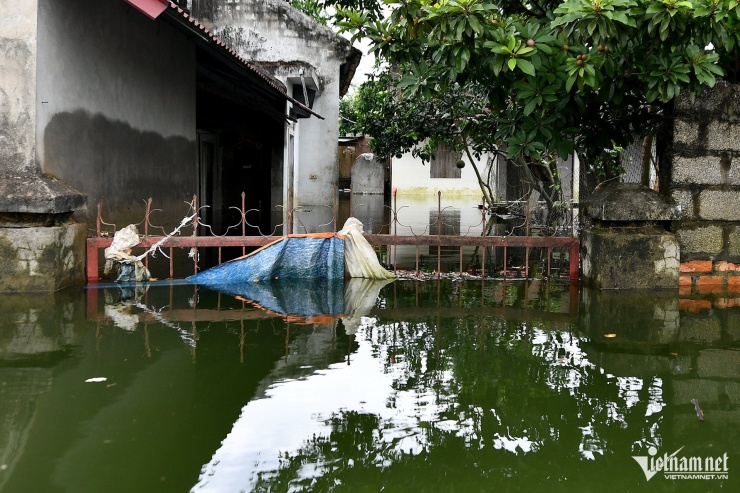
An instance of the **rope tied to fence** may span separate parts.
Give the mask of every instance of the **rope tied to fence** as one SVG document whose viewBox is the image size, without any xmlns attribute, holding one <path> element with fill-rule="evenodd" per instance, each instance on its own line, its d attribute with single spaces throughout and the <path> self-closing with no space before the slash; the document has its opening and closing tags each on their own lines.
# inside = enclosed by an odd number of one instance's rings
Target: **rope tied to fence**
<svg viewBox="0 0 740 493">
<path fill-rule="evenodd" d="M 182 219 L 180 224 L 170 233 L 161 239 L 153 245 L 146 251 L 140 255 L 135 257 L 139 262 L 144 258 L 151 253 L 153 257 L 156 256 L 156 251 L 159 251 L 164 257 L 169 258 L 169 256 L 161 249 L 161 245 L 162 245 L 170 238 L 180 233 L 180 230 L 197 217 L 197 212 L 192 215 L 186 217 Z"/>
</svg>

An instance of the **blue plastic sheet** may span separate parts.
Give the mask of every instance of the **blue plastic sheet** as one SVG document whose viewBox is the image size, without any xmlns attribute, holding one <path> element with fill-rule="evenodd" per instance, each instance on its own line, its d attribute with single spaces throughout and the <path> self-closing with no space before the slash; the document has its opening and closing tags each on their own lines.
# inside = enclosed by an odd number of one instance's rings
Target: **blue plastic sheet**
<svg viewBox="0 0 740 493">
<path fill-rule="evenodd" d="M 246 299 L 257 307 L 280 315 L 297 316 L 309 319 L 319 316 L 328 315 L 334 317 L 342 315 L 345 309 L 344 298 L 344 278 L 340 279 L 300 279 L 254 283 L 224 284 L 219 285 L 209 284 L 207 288 Z"/>
<path fill-rule="evenodd" d="M 316 279 L 338 280 L 344 278 L 344 241 L 342 237 L 332 234 L 287 236 L 260 249 L 246 256 L 226 262 L 218 266 L 203 271 L 187 278 L 192 283 L 209 286 L 243 284 L 248 283 Z"/>
</svg>

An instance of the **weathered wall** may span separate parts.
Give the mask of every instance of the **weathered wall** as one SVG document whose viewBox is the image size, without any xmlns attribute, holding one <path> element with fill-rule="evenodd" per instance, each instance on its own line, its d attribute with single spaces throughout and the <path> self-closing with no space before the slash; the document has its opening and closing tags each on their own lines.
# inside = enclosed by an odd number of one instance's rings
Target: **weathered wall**
<svg viewBox="0 0 740 493">
<path fill-rule="evenodd" d="M 34 134 L 36 88 L 36 20 L 37 6 L 35 1 L 0 0 L 0 174 L 15 174 L 26 175 L 38 173 L 35 151 Z"/>
<path fill-rule="evenodd" d="M 384 186 L 385 164 L 374 159 L 373 153 L 365 153 L 357 157 L 352 167 L 351 174 L 351 189 L 353 194 L 378 194 L 382 195 L 384 192 Z"/>
<path fill-rule="evenodd" d="M 195 83 L 195 49 L 185 36 L 162 22 L 154 22 L 121 0 L 38 0 L 38 98 L 36 134 L 39 161 L 43 172 L 52 174 L 88 195 L 88 210 L 80 217 L 93 225 L 98 201 L 104 197 L 105 219 L 123 225 L 132 221 L 139 222 L 143 216 L 144 198 L 154 197 L 154 206 L 164 210 L 153 220 L 158 224 L 178 223 L 187 211 L 184 201 L 189 201 L 197 190 Z"/>
<path fill-rule="evenodd" d="M 2 262 L 0 269 L 0 291 L 45 292 L 55 291 L 64 287 L 84 284 L 84 269 L 86 228 L 84 224 L 74 223 L 50 227 L 6 228 L 0 228 L 0 258 Z"/>
<path fill-rule="evenodd" d="M 586 283 L 604 290 L 625 289 L 651 290 L 656 289 L 676 289 L 679 268 L 678 249 L 674 235 L 652 231 L 646 230 L 628 233 L 594 229 L 584 230 L 581 234 L 582 276 Z"/>
<path fill-rule="evenodd" d="M 294 84 L 300 85 L 300 70 L 303 69 L 308 86 L 314 87 L 317 91 L 313 109 L 326 119 L 321 120 L 313 116 L 299 120 L 294 131 L 295 147 L 293 181 L 295 206 L 332 205 L 338 174 L 337 152 L 340 75 L 339 69 L 352 49 L 349 42 L 333 33 L 329 28 L 320 25 L 282 0 L 211 0 L 191 2 L 193 15 L 201 21 L 242 56 L 269 71 L 286 85 L 290 95 Z M 317 214 L 327 208 L 313 208 Z M 286 156 L 286 163 L 291 160 Z"/>
<path fill-rule="evenodd" d="M 719 81 L 715 87 L 694 99 L 682 95 L 676 102 L 674 111 L 675 117 L 668 159 L 670 172 L 667 178 L 670 194 L 682 207 L 681 219 L 673 223 L 673 228 L 679 239 L 683 274 L 680 280 L 683 286 L 715 285 L 740 287 L 740 87 Z"/>
<path fill-rule="evenodd" d="M 38 43 L 38 25 L 37 20 L 39 5 L 37 0 L 0 0 L 0 260 L 0 291 L 53 291 L 82 281 L 84 261 L 84 226 L 70 221 L 71 212 L 85 207 L 85 196 L 67 184 L 42 174 L 37 152 L 36 123 L 37 119 Z"/>
</svg>

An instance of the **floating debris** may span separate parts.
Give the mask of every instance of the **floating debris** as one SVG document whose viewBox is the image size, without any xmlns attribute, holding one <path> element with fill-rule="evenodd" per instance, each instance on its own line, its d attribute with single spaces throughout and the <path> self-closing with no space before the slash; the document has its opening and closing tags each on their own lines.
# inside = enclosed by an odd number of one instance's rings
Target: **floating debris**
<svg viewBox="0 0 740 493">
<path fill-rule="evenodd" d="M 481 276 L 464 273 L 451 272 L 443 273 L 405 270 L 397 270 L 395 273 L 398 280 L 409 280 L 424 281 L 442 279 L 446 279 L 455 281 L 472 280 L 479 280 L 483 279 Z M 494 279 L 489 277 L 488 277 L 485 279 Z"/>
<path fill-rule="evenodd" d="M 87 383 L 95 383 L 108 381 L 106 377 L 93 377 L 95 378 L 90 378 L 84 381 Z"/>
<path fill-rule="evenodd" d="M 704 421 L 704 414 L 699 404 L 697 399 L 692 399 L 691 401 L 694 406 L 698 421 Z"/>
</svg>

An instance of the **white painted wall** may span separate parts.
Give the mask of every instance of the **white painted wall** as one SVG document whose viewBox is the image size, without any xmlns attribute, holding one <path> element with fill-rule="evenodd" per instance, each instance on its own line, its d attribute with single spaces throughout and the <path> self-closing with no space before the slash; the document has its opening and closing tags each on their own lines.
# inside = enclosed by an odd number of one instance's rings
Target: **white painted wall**
<svg viewBox="0 0 740 493">
<path fill-rule="evenodd" d="M 399 196 L 417 195 L 421 196 L 428 195 L 435 195 L 439 190 L 446 196 L 470 196 L 477 197 L 479 201 L 482 194 L 474 171 L 467 156 L 462 157 L 466 164 L 461 171 L 461 178 L 430 178 L 430 163 L 423 163 L 421 159 L 413 157 L 410 152 L 399 158 L 392 158 L 392 187 L 396 189 Z M 481 159 L 475 162 L 481 174 L 485 173 L 485 168 L 488 161 L 488 155 L 481 155 Z"/>
</svg>

